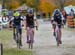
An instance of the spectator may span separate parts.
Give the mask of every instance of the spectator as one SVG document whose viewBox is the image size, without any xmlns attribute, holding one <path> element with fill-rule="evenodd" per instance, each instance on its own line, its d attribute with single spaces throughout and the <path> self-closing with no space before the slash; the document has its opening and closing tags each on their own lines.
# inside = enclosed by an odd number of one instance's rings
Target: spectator
<svg viewBox="0 0 75 55">
<path fill-rule="evenodd" d="M 72 8 L 71 11 L 69 15 L 74 17 L 74 10 Z"/>
</svg>

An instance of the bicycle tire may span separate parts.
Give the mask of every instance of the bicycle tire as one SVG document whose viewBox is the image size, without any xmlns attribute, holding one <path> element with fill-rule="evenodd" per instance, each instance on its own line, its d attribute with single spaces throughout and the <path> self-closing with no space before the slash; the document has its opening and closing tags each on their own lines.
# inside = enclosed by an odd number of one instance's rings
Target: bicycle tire
<svg viewBox="0 0 75 55">
<path fill-rule="evenodd" d="M 57 29 L 56 34 L 55 38 L 56 37 L 57 46 L 59 46 L 60 42 L 59 41 L 59 29 Z"/>
<path fill-rule="evenodd" d="M 18 31 L 18 29 L 16 29 L 16 38 L 17 48 L 19 48 L 20 50 L 21 44 L 21 38 L 20 40 L 21 36 Z"/>
<path fill-rule="evenodd" d="M 34 39 L 33 35 L 34 35 L 33 31 L 30 31 L 29 34 L 30 39 L 29 42 L 29 48 L 32 49 L 33 49 L 33 37 Z"/>
<path fill-rule="evenodd" d="M 31 49 L 33 49 L 33 43 L 31 43 Z"/>
<path fill-rule="evenodd" d="M 29 44 L 29 49 L 33 49 L 33 43 L 31 41 Z"/>
<path fill-rule="evenodd" d="M 21 42 L 20 35 L 16 38 L 18 38 L 17 41 L 17 46 L 20 50 L 21 44 Z M 18 34 L 19 34 L 19 33 L 18 32 Z"/>
</svg>

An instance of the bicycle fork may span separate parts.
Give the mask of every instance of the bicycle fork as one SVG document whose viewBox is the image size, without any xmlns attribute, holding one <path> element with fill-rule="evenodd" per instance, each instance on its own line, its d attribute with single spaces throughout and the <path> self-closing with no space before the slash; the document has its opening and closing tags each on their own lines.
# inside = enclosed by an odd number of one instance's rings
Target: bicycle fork
<svg viewBox="0 0 75 55">
<path fill-rule="evenodd" d="M 57 45 L 58 47 L 60 43 L 61 44 L 62 44 L 61 41 L 61 34 L 59 30 L 57 33 L 57 39 L 56 37 Z"/>
</svg>

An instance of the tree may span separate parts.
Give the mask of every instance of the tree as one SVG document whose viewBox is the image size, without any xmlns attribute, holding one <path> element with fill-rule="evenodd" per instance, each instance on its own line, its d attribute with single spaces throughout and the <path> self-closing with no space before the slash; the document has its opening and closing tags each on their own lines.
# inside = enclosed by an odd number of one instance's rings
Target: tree
<svg viewBox="0 0 75 55">
<path fill-rule="evenodd" d="M 38 9 L 39 4 L 39 0 L 2 0 L 2 2 L 3 6 L 2 4 L 4 10 L 4 8 L 11 9 L 12 9 L 22 5 L 25 3 L 26 5 L 33 8 Z"/>
<path fill-rule="evenodd" d="M 27 2 L 26 1 L 26 0 L 17 0 L 21 3 L 19 4 L 22 5 Z"/>
<path fill-rule="evenodd" d="M 26 0 L 26 3 L 28 6 L 33 8 L 35 5 L 35 0 Z"/>
<path fill-rule="evenodd" d="M 20 2 L 15 0 L 14 1 L 12 0 L 11 3 L 8 3 L 8 7 L 9 5 L 8 9 L 13 9 L 13 10 L 20 6 Z"/>
<path fill-rule="evenodd" d="M 55 8 L 55 6 L 50 3 L 46 2 L 42 2 L 40 5 L 40 7 L 39 7 L 41 11 L 44 11 L 47 15 L 50 11 L 51 15 L 52 13 Z"/>
<path fill-rule="evenodd" d="M 67 1 L 65 5 L 67 6 L 68 5 L 75 5 L 75 0 L 70 0 L 72 1 Z"/>
<path fill-rule="evenodd" d="M 37 12 L 39 10 L 40 0 L 35 0 L 35 8 Z"/>
<path fill-rule="evenodd" d="M 3 9 L 6 8 L 6 4 L 11 0 L 2 0 L 2 7 Z"/>
<path fill-rule="evenodd" d="M 13 9 L 18 7 L 19 5 L 20 7 L 19 1 L 17 0 L 2 0 L 2 5 L 3 9 Z"/>
<path fill-rule="evenodd" d="M 7 0 L 9 1 L 5 2 L 5 8 L 10 10 L 11 9 L 15 9 L 20 6 L 20 4 L 18 0 Z"/>
<path fill-rule="evenodd" d="M 67 2 L 71 2 L 70 5 L 72 2 L 73 1 L 75 0 L 53 0 L 56 6 L 57 4 L 57 7 L 63 9 Z"/>
<path fill-rule="evenodd" d="M 58 6 L 57 7 L 61 8 L 62 10 L 64 6 L 64 5 L 66 1 L 67 0 L 53 0 L 54 4 Z"/>
</svg>

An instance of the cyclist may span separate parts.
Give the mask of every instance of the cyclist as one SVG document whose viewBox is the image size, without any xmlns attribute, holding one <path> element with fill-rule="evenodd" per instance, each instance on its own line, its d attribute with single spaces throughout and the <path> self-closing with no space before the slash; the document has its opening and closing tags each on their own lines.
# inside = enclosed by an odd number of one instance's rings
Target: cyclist
<svg viewBox="0 0 75 55">
<path fill-rule="evenodd" d="M 19 30 L 20 38 L 20 46 L 22 46 L 22 40 L 21 42 L 22 37 L 21 39 L 22 35 L 22 30 L 21 21 L 23 21 L 23 19 L 21 17 L 20 13 L 16 11 L 15 13 L 14 11 L 14 16 L 12 20 L 13 25 L 13 29 L 14 39 L 16 39 L 15 32 L 15 31 L 16 26 Z"/>
<path fill-rule="evenodd" d="M 56 23 L 57 23 L 59 30 L 59 36 L 60 34 L 59 40 L 60 44 L 62 44 L 61 37 L 61 33 L 62 35 L 61 31 L 61 27 L 63 23 L 63 21 L 64 19 L 62 14 L 60 10 L 58 9 L 56 9 L 53 14 L 52 16 L 52 20 L 53 28 L 54 32 L 53 35 L 56 36 L 56 32 L 55 34 L 56 28 Z"/>
<path fill-rule="evenodd" d="M 36 16 L 32 9 L 28 9 L 27 11 L 26 18 L 26 22 L 24 23 L 26 23 L 25 27 L 26 25 L 27 35 L 27 43 L 30 43 L 31 41 L 34 42 L 34 37 L 35 32 L 34 31 L 35 27 L 35 23 L 37 27 L 36 28 L 38 31 L 38 22 L 36 18 Z M 33 34 L 33 39 L 32 37 L 33 40 L 30 40 L 29 33 L 30 28 L 32 30 Z"/>
</svg>

